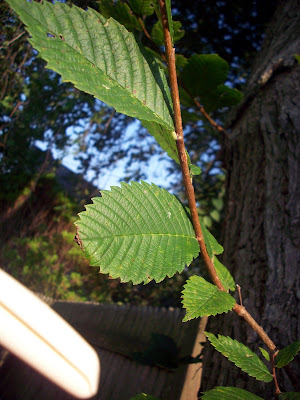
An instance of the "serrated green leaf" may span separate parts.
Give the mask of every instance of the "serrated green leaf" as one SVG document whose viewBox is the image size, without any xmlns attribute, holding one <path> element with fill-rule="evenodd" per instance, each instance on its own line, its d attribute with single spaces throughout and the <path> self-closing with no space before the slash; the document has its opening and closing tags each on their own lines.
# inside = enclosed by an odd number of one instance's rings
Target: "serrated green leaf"
<svg viewBox="0 0 300 400">
<path fill-rule="evenodd" d="M 223 247 L 219 244 L 212 234 L 207 229 L 206 225 L 201 217 L 199 217 L 201 227 L 206 247 L 210 258 L 215 254 L 217 255 L 220 254 L 224 251 Z"/>
<path fill-rule="evenodd" d="M 298 353 L 300 350 L 300 341 L 295 341 L 278 352 L 277 356 L 276 357 L 276 366 L 277 368 L 281 368 L 290 363 Z"/>
<path fill-rule="evenodd" d="M 218 260 L 216 256 L 215 256 L 213 261 L 217 273 L 226 291 L 230 289 L 231 291 L 235 291 L 236 286 L 233 278 L 228 269 Z"/>
<path fill-rule="evenodd" d="M 231 310 L 235 304 L 235 299 L 227 293 L 221 291 L 214 285 L 208 282 L 204 278 L 197 276 L 192 276 L 187 281 L 184 287 L 182 299 L 183 306 L 186 310 L 186 314 L 183 320 L 185 322 L 195 318 L 212 315 L 220 314 Z"/>
<path fill-rule="evenodd" d="M 227 77 L 229 66 L 226 61 L 216 54 L 196 54 L 188 59 L 188 64 L 184 68 L 181 75 L 181 78 L 186 88 L 195 96 L 200 96 L 206 94 L 217 87 L 218 85 L 223 84 Z"/>
<path fill-rule="evenodd" d="M 243 389 L 241 389 L 233 387 L 215 387 L 215 388 L 206 392 L 202 395 L 201 399 L 206 400 L 263 400 L 262 398 L 255 395 Z"/>
<path fill-rule="evenodd" d="M 142 393 L 143 394 L 139 394 L 131 398 L 130 400 L 159 400 L 159 399 L 150 395 Z"/>
<path fill-rule="evenodd" d="M 162 26 L 160 21 L 157 21 L 154 25 L 151 32 L 151 36 L 153 41 L 159 46 L 163 46 L 164 44 L 164 36 Z M 174 43 L 180 39 L 184 36 L 185 32 L 184 30 L 181 30 L 182 25 L 181 22 L 177 21 L 173 21 L 174 36 L 173 39 Z M 179 60 L 182 61 L 184 60 Z"/>
<path fill-rule="evenodd" d="M 169 88 L 164 74 L 152 55 L 136 42 L 134 35 L 126 30 L 121 24 L 111 18 L 107 20 L 101 15 L 92 9 L 84 10 L 75 6 L 69 7 L 61 3 L 52 4 L 48 2 L 41 3 L 16 0 L 8 0 L 9 5 L 18 13 L 32 37 L 30 41 L 33 46 L 48 63 L 47 67 L 61 74 L 63 81 L 71 82 L 79 89 L 89 93 L 113 107 L 119 112 L 152 123 L 159 131 L 155 129 L 151 131 L 162 148 L 174 157 L 175 161 L 179 162 L 178 157 L 168 145 L 171 134 L 174 130 L 172 105 Z M 166 135 L 166 139 L 160 142 L 161 132 Z"/>
<path fill-rule="evenodd" d="M 153 184 L 131 182 L 131 186 L 123 182 L 120 187 L 112 187 L 110 191 L 101 191 L 102 197 L 93 199 L 93 204 L 86 206 L 86 211 L 79 213 L 80 220 L 75 223 L 78 228 L 79 237 L 82 242 L 84 252 L 89 261 L 91 266 L 100 266 L 100 272 L 109 273 L 112 278 L 120 278 L 123 283 L 131 280 L 135 285 L 144 281 L 146 283 L 153 279 L 157 282 L 161 281 L 167 276 L 171 277 L 177 272 L 181 272 L 199 253 L 199 246 L 194 233 L 193 227 L 187 215 L 183 206 L 175 196 Z"/>
<path fill-rule="evenodd" d="M 130 31 L 134 31 L 135 29 L 140 30 L 142 29 L 135 15 L 133 15 L 128 4 L 118 1 L 116 2 L 112 0 L 99 0 L 97 2 L 99 6 L 99 11 L 106 19 L 113 18 L 121 24 L 126 27 L 126 29 Z"/>
<path fill-rule="evenodd" d="M 267 352 L 264 348 L 260 347 L 259 348 L 261 352 L 261 353 L 266 360 L 269 361 L 270 361 L 270 356 L 268 352 L 268 350 Z"/>
<path fill-rule="evenodd" d="M 300 55 L 295 55 L 295 58 L 300 65 Z"/>
<path fill-rule="evenodd" d="M 279 400 L 300 400 L 300 393 L 292 392 L 285 392 L 287 393 L 282 393 L 278 395 Z"/>
<path fill-rule="evenodd" d="M 236 340 L 218 334 L 218 338 L 213 334 L 208 332 L 204 332 L 212 345 L 220 352 L 238 367 L 249 375 L 261 381 L 267 382 L 271 382 L 273 378 L 266 366 L 259 358 L 259 357 L 246 346 Z"/>
</svg>

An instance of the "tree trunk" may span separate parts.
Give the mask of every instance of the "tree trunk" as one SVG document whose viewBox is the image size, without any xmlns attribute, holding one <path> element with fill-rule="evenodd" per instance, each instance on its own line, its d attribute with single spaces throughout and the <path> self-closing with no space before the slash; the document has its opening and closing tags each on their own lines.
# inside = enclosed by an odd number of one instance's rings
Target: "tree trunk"
<svg viewBox="0 0 300 400">
<path fill-rule="evenodd" d="M 231 271 L 237 284 L 241 285 L 243 303 L 258 323 L 262 325 L 279 349 L 300 338 L 300 141 L 300 67 L 295 58 L 295 54 L 300 54 L 300 3 L 296 0 L 281 0 L 278 5 L 266 34 L 263 46 L 253 66 L 244 101 L 230 118 L 228 128 L 231 132 L 230 137 L 224 144 L 224 158 L 227 171 L 227 195 L 225 223 L 223 227 L 224 263 Z M 274 385 L 259 382 L 245 374 L 217 352 L 210 345 L 206 345 L 201 392 L 216 386 L 232 386 L 244 388 L 268 400 L 274 397 Z M 258 346 L 264 346 L 255 333 L 237 316 L 232 313 L 223 316 L 211 317 L 207 330 L 216 333 L 227 335 L 243 342 L 259 354 Z M 300 391 L 291 385 L 291 378 L 284 371 L 278 375 L 280 390 L 285 391 Z M 300 361 L 298 356 L 291 364 L 295 377 L 300 377 Z"/>
</svg>

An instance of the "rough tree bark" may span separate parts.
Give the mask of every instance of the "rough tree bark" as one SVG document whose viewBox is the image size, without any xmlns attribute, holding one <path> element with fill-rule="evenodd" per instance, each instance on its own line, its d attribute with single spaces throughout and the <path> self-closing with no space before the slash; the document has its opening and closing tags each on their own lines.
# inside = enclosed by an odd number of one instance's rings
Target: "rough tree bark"
<svg viewBox="0 0 300 400">
<path fill-rule="evenodd" d="M 231 270 L 236 281 L 242 288 L 243 303 L 256 320 L 262 325 L 279 349 L 300 338 L 300 150 L 300 65 L 296 62 L 295 54 L 300 54 L 300 2 L 296 0 L 280 0 L 267 31 L 262 49 L 254 63 L 243 102 L 231 117 L 227 127 L 231 132 L 230 139 L 224 143 L 224 159 L 227 170 L 227 198 L 225 223 L 223 229 L 223 242 L 225 250 L 223 262 Z M 206 346 L 201 392 L 218 385 L 242 387 L 266 399 L 274 398 L 272 384 L 262 384 L 242 372 L 218 353 L 210 346 Z M 207 330 L 236 338 L 252 348 L 257 349 L 257 345 L 263 346 L 251 329 L 234 314 L 210 318 Z M 286 373 L 279 374 L 279 384 L 282 391 L 300 391 L 292 387 L 291 382 Z M 295 377 L 300 377 L 300 361 L 298 356 L 291 365 L 294 371 Z"/>
</svg>

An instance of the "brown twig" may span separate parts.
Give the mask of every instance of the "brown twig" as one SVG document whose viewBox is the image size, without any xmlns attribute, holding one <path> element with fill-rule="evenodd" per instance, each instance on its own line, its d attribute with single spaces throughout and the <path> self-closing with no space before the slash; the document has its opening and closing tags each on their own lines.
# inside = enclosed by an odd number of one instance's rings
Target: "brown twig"
<svg viewBox="0 0 300 400">
<path fill-rule="evenodd" d="M 22 32 L 7 43 L 6 44 L 5 48 L 6 47 L 7 47 L 11 44 L 17 40 L 23 35 L 27 32 L 25 30 Z M 1 46 L 0 49 L 4 48 L 4 46 Z"/>
<path fill-rule="evenodd" d="M 196 98 L 195 98 L 190 94 L 189 94 L 193 100 L 194 103 L 198 108 L 201 113 L 209 122 L 213 127 L 214 128 L 225 135 L 228 138 L 230 136 L 228 132 L 213 119 L 206 111 L 204 107 L 200 104 Z"/>
<path fill-rule="evenodd" d="M 275 389 L 275 397 L 278 398 L 278 396 L 281 392 L 279 387 L 276 375 L 276 363 L 275 359 L 276 353 L 272 352 L 274 353 L 271 353 L 270 357 L 272 368 L 272 373 Z"/>
<path fill-rule="evenodd" d="M 225 291 L 225 290 L 216 272 L 214 265 L 207 252 L 198 215 L 193 186 L 191 182 L 189 168 L 184 143 L 182 122 L 179 95 L 175 59 L 175 49 L 173 49 L 172 42 L 169 29 L 165 0 L 159 0 L 160 5 L 164 37 L 165 41 L 166 57 L 168 66 L 172 99 L 174 111 L 174 122 L 177 138 L 176 142 L 183 178 L 186 193 L 189 205 L 191 216 L 196 238 L 199 244 L 202 256 L 209 271 L 212 279 L 214 283 L 220 290 Z"/>
<path fill-rule="evenodd" d="M 182 81 L 178 78 L 178 82 L 180 85 L 186 92 L 199 110 L 201 114 L 205 117 L 212 126 L 215 129 L 222 133 L 227 137 L 229 137 L 229 133 L 221 126 L 207 113 L 205 109 L 199 102 L 190 92 L 185 86 Z M 160 55 L 162 57 L 163 61 L 167 62 L 167 60 L 165 54 L 161 51 L 159 47 L 153 40 L 140 16 L 137 15 L 132 8 L 129 2 L 125 0 L 126 5 L 127 4 L 131 11 L 136 17 L 145 35 L 151 42 L 155 49 Z"/>
<path fill-rule="evenodd" d="M 241 306 L 243 306 L 242 298 L 241 293 L 241 286 L 237 284 L 236 285 L 238 291 L 240 303 Z"/>
<path fill-rule="evenodd" d="M 179 159 L 182 172 L 186 195 L 187 197 L 196 238 L 200 246 L 201 254 L 213 282 L 221 291 L 226 291 L 225 290 L 215 269 L 214 265 L 207 252 L 200 223 L 196 203 L 193 186 L 191 182 L 188 163 L 184 143 L 182 122 L 179 95 L 175 61 L 175 49 L 173 49 L 168 22 L 165 0 L 159 0 L 159 2 L 161 13 L 167 60 L 170 80 L 171 93 L 174 111 L 174 122 L 177 139 L 176 141 Z M 272 353 L 276 350 L 276 346 L 265 332 L 242 305 L 235 304 L 233 310 L 248 323 L 263 341 Z"/>
<path fill-rule="evenodd" d="M 105 125 L 104 129 L 103 134 L 106 135 L 112 120 L 115 114 L 116 110 L 114 109 L 113 109 L 110 115 L 108 120 Z"/>
</svg>

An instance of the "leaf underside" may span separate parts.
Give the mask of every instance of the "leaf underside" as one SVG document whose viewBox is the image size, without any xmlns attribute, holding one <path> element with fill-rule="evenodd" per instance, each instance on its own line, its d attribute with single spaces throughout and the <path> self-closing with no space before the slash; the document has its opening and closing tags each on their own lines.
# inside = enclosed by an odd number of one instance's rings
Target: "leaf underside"
<svg viewBox="0 0 300 400">
<path fill-rule="evenodd" d="M 214 285 L 208 282 L 204 278 L 197 276 L 191 276 L 188 280 L 184 287 L 182 299 L 183 306 L 186 310 L 186 314 L 183 320 L 185 322 L 198 317 L 220 314 L 221 313 L 227 312 L 232 309 L 235 303 L 235 299 L 227 293 L 221 291 Z"/>
<path fill-rule="evenodd" d="M 241 389 L 233 387 L 216 387 L 204 393 L 201 399 L 206 400 L 263 400 L 262 398 L 255 395 L 243 389 Z"/>
<path fill-rule="evenodd" d="M 92 95 L 116 109 L 116 111 L 152 124 L 152 128 L 150 132 L 169 156 L 179 163 L 175 140 L 171 137 L 174 130 L 172 104 L 169 89 L 165 75 L 153 56 L 148 52 L 136 40 L 133 34 L 129 32 L 119 23 L 112 18 L 106 19 L 102 15 L 91 9 L 87 11 L 75 6 L 70 7 L 58 2 L 54 5 L 49 2 L 40 3 L 23 0 L 8 0 L 9 4 L 18 14 L 32 38 L 30 40 L 32 45 L 48 63 L 47 67 L 59 73 L 63 81 L 72 83 L 79 89 Z"/>
<path fill-rule="evenodd" d="M 272 381 L 272 376 L 268 370 L 266 366 L 259 358 L 259 357 L 246 346 L 239 342 L 229 337 L 218 335 L 218 339 L 213 333 L 204 332 L 212 345 L 220 352 L 238 367 L 249 375 L 261 381 L 268 382 Z"/>
<path fill-rule="evenodd" d="M 123 182 L 120 187 L 112 187 L 110 191 L 101 191 L 102 197 L 92 199 L 94 204 L 86 205 L 86 211 L 79 214 L 80 219 L 76 223 L 85 254 L 89 261 L 91 266 L 100 266 L 100 273 L 109 273 L 112 278 L 120 278 L 124 283 L 130 280 L 135 284 L 146 283 L 153 279 L 157 282 L 161 281 L 167 276 L 171 277 L 177 272 L 181 272 L 199 253 L 199 246 L 194 234 L 194 230 L 182 204 L 175 196 L 153 184 L 131 182 L 131 186 Z"/>
</svg>

